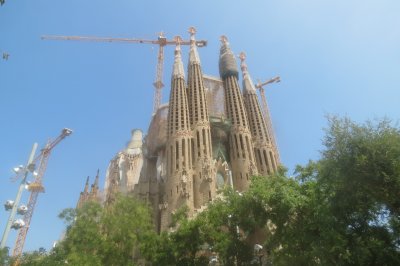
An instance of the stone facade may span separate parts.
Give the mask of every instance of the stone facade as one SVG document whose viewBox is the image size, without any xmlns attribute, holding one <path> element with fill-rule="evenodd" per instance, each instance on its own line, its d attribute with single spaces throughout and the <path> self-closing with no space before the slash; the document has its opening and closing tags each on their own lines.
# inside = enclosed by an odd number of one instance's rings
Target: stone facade
<svg viewBox="0 0 400 266">
<path fill-rule="evenodd" d="M 99 186 L 99 170 L 97 170 L 97 172 L 94 183 L 91 186 L 90 192 L 89 189 L 89 176 L 87 177 L 84 189 L 80 194 L 80 196 L 78 200 L 76 208 L 80 208 L 85 203 L 89 201 L 98 202 L 102 202 L 102 191 L 100 191 Z"/>
<path fill-rule="evenodd" d="M 169 230 L 171 221 L 171 215 L 182 206 L 188 206 L 190 217 L 206 208 L 208 202 L 214 199 L 221 188 L 231 185 L 235 190 L 242 191 L 247 189 L 250 183 L 250 177 L 257 174 L 268 175 L 277 170 L 277 163 L 257 96 L 246 65 L 242 61 L 243 81 L 243 94 L 239 86 L 237 62 L 225 36 L 221 38 L 222 42 L 219 59 L 220 78 L 203 75 L 199 56 L 195 43 L 194 31 L 192 31 L 186 82 L 179 41 L 175 51 L 175 57 L 171 79 L 171 88 L 169 104 L 163 105 L 153 114 L 147 134 L 142 142 L 140 134 L 132 134 L 132 140 L 126 149 L 118 153 L 111 162 L 107 172 L 105 189 L 106 201 L 112 201 L 116 192 L 131 193 L 153 206 L 153 215 L 158 231 Z"/>
</svg>

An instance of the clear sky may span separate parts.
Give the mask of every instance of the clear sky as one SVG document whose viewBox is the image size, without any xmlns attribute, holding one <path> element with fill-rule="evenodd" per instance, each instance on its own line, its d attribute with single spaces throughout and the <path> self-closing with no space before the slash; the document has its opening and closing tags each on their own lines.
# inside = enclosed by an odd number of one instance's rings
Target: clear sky
<svg viewBox="0 0 400 266">
<path fill-rule="evenodd" d="M 73 129 L 74 133 L 53 150 L 44 179 L 46 193 L 40 195 L 25 245 L 25 250 L 33 250 L 42 247 L 49 249 L 62 233 L 65 224 L 56 217 L 62 209 L 75 206 L 87 175 L 93 178 L 99 167 L 103 186 L 105 172 L 110 159 L 129 141 L 131 128 L 140 128 L 146 133 L 151 118 L 153 91 L 158 47 L 152 45 L 40 40 L 40 36 L 45 34 L 124 37 L 156 39 L 158 32 L 164 31 L 168 38 L 178 35 L 188 39 L 187 29 L 191 26 L 197 27 L 197 39 L 208 39 L 208 46 L 199 50 L 204 74 L 218 76 L 219 35 L 228 36 L 233 52 L 246 51 L 248 69 L 253 79 L 265 80 L 277 75 L 281 76 L 282 82 L 268 86 L 266 91 L 282 162 L 292 171 L 296 164 L 304 164 L 310 159 L 318 159 L 327 114 L 346 115 L 359 122 L 385 116 L 395 121 L 400 118 L 400 2 L 396 0 L 273 0 L 235 1 L 229 0 L 207 1 L 136 1 L 72 0 L 68 1 L 40 0 L 7 0 L 0 8 L 0 54 L 9 53 L 8 61 L 0 58 L 0 202 L 14 198 L 19 184 L 10 181 L 12 167 L 26 162 L 33 143 L 38 142 L 42 147 L 49 138 L 55 138 L 64 126 Z M 168 99 L 173 52 L 173 47 L 166 47 L 163 102 Z M 0 208 L 0 234 L 4 230 L 8 213 Z M 184 64 L 187 68 L 188 47 L 183 47 Z M 12 233 L 7 244 L 13 248 L 16 234 Z M 23 202 L 28 202 L 26 191 Z"/>
</svg>

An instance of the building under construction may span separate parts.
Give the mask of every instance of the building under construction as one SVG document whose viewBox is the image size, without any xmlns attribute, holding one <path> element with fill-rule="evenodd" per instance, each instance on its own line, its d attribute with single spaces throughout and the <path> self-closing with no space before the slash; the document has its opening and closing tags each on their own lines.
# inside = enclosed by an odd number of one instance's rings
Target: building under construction
<svg viewBox="0 0 400 266">
<path fill-rule="evenodd" d="M 162 231 L 169 228 L 172 213 L 184 205 L 188 207 L 190 217 L 202 211 L 216 196 L 222 187 L 231 186 L 238 191 L 243 191 L 248 188 L 251 176 L 259 174 L 265 176 L 276 171 L 279 164 L 279 157 L 271 129 L 268 113 L 263 112 L 253 83 L 244 60 L 245 56 L 241 55 L 242 87 L 240 89 L 238 64 L 226 37 L 221 37 L 221 45 L 219 59 L 220 78 L 203 75 L 200 58 L 197 49 L 194 31 L 191 32 L 189 57 L 186 74 L 181 57 L 181 45 L 178 37 L 176 44 L 171 80 L 169 103 L 158 106 L 153 115 L 145 138 L 140 129 L 133 130 L 131 140 L 125 149 L 121 151 L 111 160 L 106 175 L 104 198 L 105 202 L 112 202 L 117 192 L 132 193 L 151 204 L 157 228 Z M 96 196 L 88 192 L 88 182 L 83 193 L 80 202 Z M 96 181 L 92 190 L 98 190 Z"/>
</svg>

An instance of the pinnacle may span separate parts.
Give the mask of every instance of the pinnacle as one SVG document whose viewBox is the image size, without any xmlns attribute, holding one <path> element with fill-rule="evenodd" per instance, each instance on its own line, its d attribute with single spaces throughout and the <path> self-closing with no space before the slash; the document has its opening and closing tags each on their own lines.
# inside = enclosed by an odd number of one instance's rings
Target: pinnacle
<svg viewBox="0 0 400 266">
<path fill-rule="evenodd" d="M 183 65 L 182 61 L 180 44 L 181 38 L 178 36 L 176 36 L 175 39 L 176 43 L 175 54 L 175 58 L 173 68 L 172 77 L 175 78 L 179 77 L 183 78 L 185 77 Z"/>
</svg>

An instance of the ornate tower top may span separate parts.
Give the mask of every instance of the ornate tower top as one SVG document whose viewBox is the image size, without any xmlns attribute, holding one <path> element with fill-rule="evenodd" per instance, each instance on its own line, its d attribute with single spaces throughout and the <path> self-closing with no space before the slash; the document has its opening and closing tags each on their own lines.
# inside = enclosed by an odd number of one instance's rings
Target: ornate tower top
<svg viewBox="0 0 400 266">
<path fill-rule="evenodd" d="M 195 38 L 196 29 L 194 27 L 190 27 L 189 29 L 190 37 L 190 49 L 189 60 L 189 64 L 197 63 L 200 64 L 200 59 L 197 50 Z"/>
<path fill-rule="evenodd" d="M 129 154 L 136 155 L 141 153 L 143 142 L 143 134 L 141 130 L 139 129 L 133 129 L 131 132 L 131 138 L 126 147 L 125 152 Z"/>
<path fill-rule="evenodd" d="M 182 38 L 179 36 L 175 36 L 174 39 L 176 43 L 175 53 L 175 57 L 172 74 L 172 78 L 185 78 L 184 70 L 181 55 L 181 48 L 180 43 L 182 42 Z"/>
<path fill-rule="evenodd" d="M 91 193 L 97 193 L 99 186 L 98 187 L 99 179 L 99 170 L 98 168 L 94 183 L 92 184 L 91 189 Z"/>
<path fill-rule="evenodd" d="M 229 76 L 234 76 L 238 79 L 238 71 L 236 62 L 235 57 L 231 50 L 230 49 L 227 37 L 222 35 L 220 39 L 222 43 L 220 50 L 219 67 L 220 76 L 223 79 Z"/>
<path fill-rule="evenodd" d="M 228 39 L 225 35 L 221 35 L 220 37 L 220 41 L 225 45 L 229 45 Z"/>
<path fill-rule="evenodd" d="M 239 57 L 239 58 L 241 61 L 241 69 L 243 73 L 243 77 L 246 73 L 247 75 L 247 66 L 245 62 L 246 56 L 247 55 L 243 52 L 241 52 L 238 57 Z"/>
<path fill-rule="evenodd" d="M 88 193 L 89 183 L 89 175 L 86 180 L 85 188 L 84 189 L 83 193 L 86 194 Z"/>
<path fill-rule="evenodd" d="M 195 35 L 197 31 L 194 27 L 190 27 L 188 31 L 189 32 L 191 37 L 191 42 L 193 40 L 194 42 L 194 35 Z"/>
<path fill-rule="evenodd" d="M 241 67 L 243 79 L 243 89 L 244 93 L 252 93 L 256 94 L 256 90 L 251 78 L 248 72 L 247 64 L 245 63 L 246 55 L 244 52 L 241 52 L 239 56 L 239 57 L 241 61 Z"/>
<path fill-rule="evenodd" d="M 98 169 L 96 174 L 95 185 L 98 186 L 99 176 L 99 169 Z"/>
</svg>

